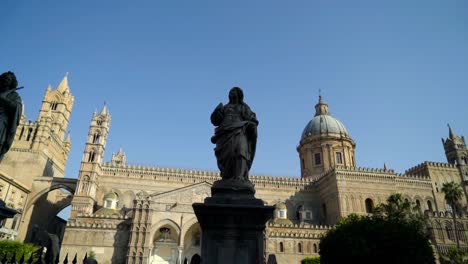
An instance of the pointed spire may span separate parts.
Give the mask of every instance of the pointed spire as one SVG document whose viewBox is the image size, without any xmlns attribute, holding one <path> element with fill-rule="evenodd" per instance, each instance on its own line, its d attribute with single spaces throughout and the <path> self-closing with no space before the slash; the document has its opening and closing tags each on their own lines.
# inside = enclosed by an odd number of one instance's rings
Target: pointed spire
<svg viewBox="0 0 468 264">
<path fill-rule="evenodd" d="M 67 143 L 71 143 L 71 134 L 72 133 L 68 132 L 65 142 Z"/>
<path fill-rule="evenodd" d="M 388 169 L 388 168 L 385 162 L 384 163 L 384 171 L 387 171 Z"/>
<path fill-rule="evenodd" d="M 67 93 L 69 92 L 68 77 L 68 73 L 67 71 L 64 77 L 60 83 L 57 87 L 57 89 L 56 90 L 62 93 Z"/>
<path fill-rule="evenodd" d="M 447 125 L 449 129 L 449 137 L 450 139 L 454 139 L 455 137 L 455 135 L 452 129 L 448 123 Z"/>
<path fill-rule="evenodd" d="M 118 155 L 119 153 L 119 155 L 123 155 L 123 152 L 122 147 L 119 147 Z"/>
<path fill-rule="evenodd" d="M 107 115 L 108 115 L 108 112 L 106 103 L 105 101 L 102 109 L 100 113 L 100 115 L 104 115 L 102 116 Z"/>
<path fill-rule="evenodd" d="M 51 84 L 49 84 L 46 90 L 48 92 L 49 92 L 53 89 L 52 88 Z"/>
</svg>

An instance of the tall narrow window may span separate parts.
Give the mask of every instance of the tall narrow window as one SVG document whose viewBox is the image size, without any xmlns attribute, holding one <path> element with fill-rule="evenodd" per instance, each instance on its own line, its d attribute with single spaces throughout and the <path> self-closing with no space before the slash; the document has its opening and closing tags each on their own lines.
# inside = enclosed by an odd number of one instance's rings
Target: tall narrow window
<svg viewBox="0 0 468 264">
<path fill-rule="evenodd" d="M 13 219 L 11 227 L 12 230 L 16 230 L 17 229 L 17 225 L 19 218 L 20 220 L 21 215 L 17 214 Z"/>
<path fill-rule="evenodd" d="M 57 110 L 58 103 L 56 102 L 52 102 L 50 106 L 51 109 L 53 110 Z"/>
<path fill-rule="evenodd" d="M 421 211 L 421 204 L 419 200 L 416 200 L 416 206 L 419 211 Z"/>
<path fill-rule="evenodd" d="M 305 162 L 303 158 L 301 160 L 301 164 L 303 171 L 305 168 Z"/>
<path fill-rule="evenodd" d="M 315 153 L 314 156 L 315 161 L 315 165 L 321 165 L 322 161 L 321 163 L 321 154 L 319 153 Z"/>
<path fill-rule="evenodd" d="M 284 247 L 283 242 L 280 242 L 279 246 L 279 250 L 280 252 L 284 252 Z"/>
<path fill-rule="evenodd" d="M 317 245 L 315 244 L 313 245 L 314 253 L 317 253 L 318 252 L 317 247 Z"/>
<path fill-rule="evenodd" d="M 427 207 L 430 212 L 433 212 L 432 204 L 430 200 L 428 200 L 427 203 Z"/>
<path fill-rule="evenodd" d="M 302 243 L 298 243 L 298 253 L 302 253 Z"/>
<path fill-rule="evenodd" d="M 374 205 L 372 199 L 368 198 L 365 200 L 366 212 L 368 213 L 372 213 L 374 209 Z"/>
<path fill-rule="evenodd" d="M 29 141 L 31 139 L 33 131 L 33 128 L 28 128 L 27 136 L 26 141 Z"/>
<path fill-rule="evenodd" d="M 98 144 L 99 143 L 100 135 L 96 133 L 95 135 L 94 133 L 93 140 L 93 144 Z"/>
<path fill-rule="evenodd" d="M 92 150 L 89 154 L 88 162 L 94 162 L 95 160 L 95 152 L 93 151 Z"/>
<path fill-rule="evenodd" d="M 339 164 L 343 164 L 342 153 L 340 152 L 336 152 L 336 163 Z"/>
</svg>

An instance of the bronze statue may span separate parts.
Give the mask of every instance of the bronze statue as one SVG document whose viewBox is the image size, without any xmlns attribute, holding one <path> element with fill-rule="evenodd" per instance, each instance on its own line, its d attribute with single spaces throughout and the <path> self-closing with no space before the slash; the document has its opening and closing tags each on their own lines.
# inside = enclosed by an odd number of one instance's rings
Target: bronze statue
<svg viewBox="0 0 468 264">
<path fill-rule="evenodd" d="M 225 105 L 221 103 L 217 106 L 211 115 L 211 121 L 215 127 L 215 134 L 211 139 L 212 143 L 216 144 L 215 151 L 218 167 L 221 172 L 221 176 L 223 180 L 231 180 L 245 182 L 249 182 L 248 174 L 255 156 L 257 137 L 257 131 L 258 121 L 255 114 L 243 100 L 243 93 L 240 88 L 235 87 L 229 91 L 229 103 Z"/>
<path fill-rule="evenodd" d="M 10 148 L 13 142 L 15 136 L 16 130 L 20 120 L 22 109 L 22 102 L 21 98 L 16 91 L 18 83 L 15 76 L 13 72 L 8 71 L 0 75 L 0 162 L 6 153 Z"/>
</svg>

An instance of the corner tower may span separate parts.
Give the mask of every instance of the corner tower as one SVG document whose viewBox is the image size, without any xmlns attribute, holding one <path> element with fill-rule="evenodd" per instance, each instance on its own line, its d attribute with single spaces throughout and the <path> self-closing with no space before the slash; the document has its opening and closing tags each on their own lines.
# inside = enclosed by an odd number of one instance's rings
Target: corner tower
<svg viewBox="0 0 468 264">
<path fill-rule="evenodd" d="M 72 209 L 71 216 L 74 217 L 79 213 L 84 214 L 92 214 L 93 212 L 96 201 L 96 193 L 99 186 L 99 177 L 101 174 L 101 164 L 103 160 L 106 143 L 110 125 L 111 117 L 105 104 L 98 115 L 95 111 L 93 114 L 84 151 L 79 173 L 77 189 L 72 204 Z"/>
<path fill-rule="evenodd" d="M 465 189 L 468 187 L 468 151 L 465 140 L 463 136 L 460 137 L 455 134 L 449 125 L 449 136 L 446 140 L 442 139 L 443 144 L 448 163 L 456 165 L 460 172 L 461 176 L 461 180 Z"/>
<path fill-rule="evenodd" d="M 339 165 L 353 167 L 355 166 L 355 143 L 348 133 L 344 125 L 330 114 L 327 104 L 323 100 L 319 95 L 319 101 L 315 106 L 316 113 L 312 120 L 308 123 L 303 131 L 299 146 L 296 148 L 299 154 L 301 165 L 301 178 L 317 178 L 321 174 L 330 168 Z"/>
<path fill-rule="evenodd" d="M 60 140 L 64 140 L 65 134 L 67 129 L 74 100 L 74 98 L 70 92 L 70 88 L 68 82 L 68 73 L 66 73 L 64 77 L 55 90 L 52 90 L 50 85 L 48 86 L 42 102 L 41 108 L 39 114 L 38 120 L 45 119 L 50 120 L 50 132 L 56 135 Z"/>
</svg>

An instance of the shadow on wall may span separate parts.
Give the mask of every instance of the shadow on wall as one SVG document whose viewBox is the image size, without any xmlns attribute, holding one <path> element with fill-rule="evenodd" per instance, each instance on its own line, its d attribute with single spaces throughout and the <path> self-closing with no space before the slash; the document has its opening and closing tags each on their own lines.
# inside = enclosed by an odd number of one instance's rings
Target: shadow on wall
<svg viewBox="0 0 468 264">
<path fill-rule="evenodd" d="M 117 226 L 117 230 L 114 236 L 114 240 L 113 247 L 114 249 L 113 254 L 111 259 L 111 263 L 116 264 L 124 264 L 128 261 L 127 260 L 128 249 L 127 249 L 129 241 L 130 225 L 130 219 L 129 221 L 128 219 L 121 223 Z"/>
<path fill-rule="evenodd" d="M 57 235 L 61 243 L 66 225 L 66 221 L 65 221 L 56 216 L 62 209 L 60 204 L 60 206 L 51 202 L 47 200 L 47 194 L 45 194 L 35 202 L 32 210 L 30 221 L 27 228 L 27 233 L 25 238 L 25 242 L 29 243 L 34 242 L 35 236 L 35 232 L 38 227 L 45 230 L 50 233 Z"/>
<path fill-rule="evenodd" d="M 47 161 L 43 171 L 43 176 L 52 177 L 54 177 L 54 170 L 53 166 L 54 164 L 52 160 L 51 159 L 47 159 Z"/>
</svg>

